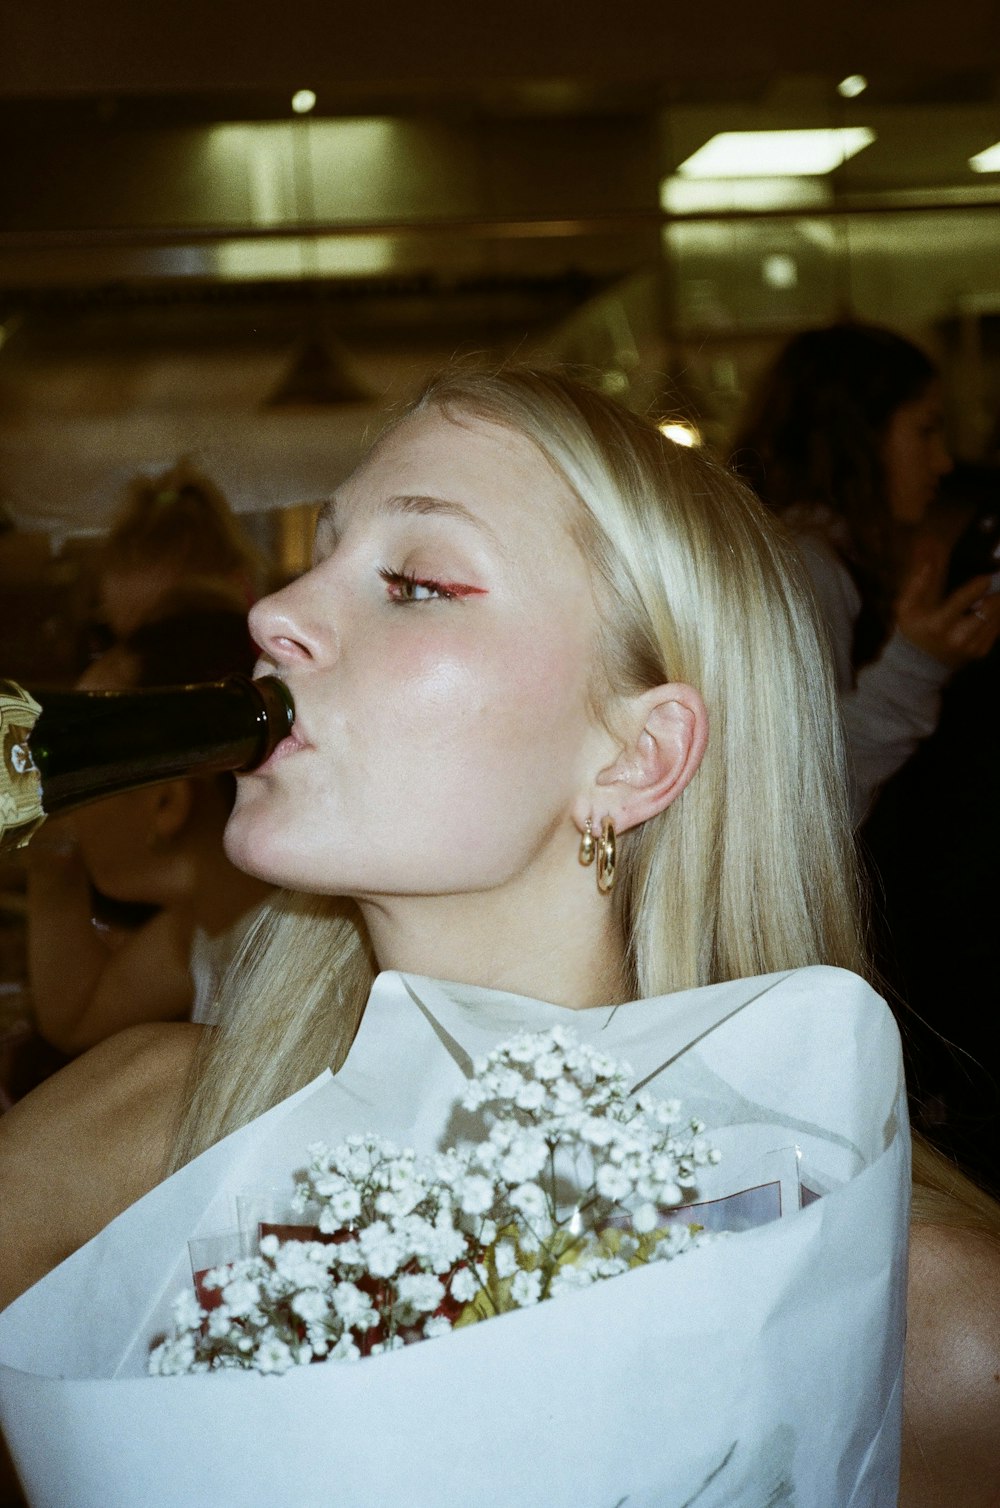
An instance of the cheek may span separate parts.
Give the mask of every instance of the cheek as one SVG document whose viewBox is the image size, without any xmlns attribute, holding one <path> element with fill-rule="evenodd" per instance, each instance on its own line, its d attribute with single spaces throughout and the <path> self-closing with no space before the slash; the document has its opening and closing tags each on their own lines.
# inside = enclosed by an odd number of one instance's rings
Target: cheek
<svg viewBox="0 0 1000 1508">
<path fill-rule="evenodd" d="M 501 869 L 563 815 L 576 793 L 574 779 L 579 753 L 589 728 L 586 670 L 578 633 L 554 637 L 549 624 L 544 634 L 526 625 L 472 654 L 409 659 L 410 678 L 401 697 L 405 720 L 387 760 L 384 746 L 373 753 L 390 779 L 385 801 L 395 811 L 404 811 L 411 833 L 420 832 L 420 841 L 453 855 L 470 849 L 481 857 L 493 853 Z"/>
<path fill-rule="evenodd" d="M 128 804 L 128 796 L 110 799 L 76 813 L 75 828 L 83 861 L 89 876 L 97 888 L 113 893 L 116 887 L 133 882 L 138 874 L 149 868 L 151 850 L 145 839 L 145 832 L 134 811 Z"/>
<path fill-rule="evenodd" d="M 123 804 L 126 798 L 112 797 L 99 803 L 84 808 L 75 814 L 74 825 L 82 854 L 87 862 L 104 853 L 112 853 L 118 848 L 131 846 L 133 825 L 129 819 L 129 808 Z"/>
<path fill-rule="evenodd" d="M 921 446 L 913 441 L 911 437 L 898 433 L 891 434 L 883 451 L 883 464 L 887 494 L 891 512 L 899 519 L 908 522 L 916 501 L 922 493 L 926 479 L 927 470 Z"/>
<path fill-rule="evenodd" d="M 438 727 L 443 741 L 453 736 L 456 726 L 469 731 L 480 727 L 500 746 L 520 729 L 543 741 L 550 732 L 563 736 L 566 724 L 575 718 L 585 704 L 586 668 L 578 633 L 553 634 L 551 627 L 526 623 L 504 634 L 453 653 L 437 645 L 411 642 L 395 663 L 396 701 L 431 732 Z"/>
</svg>

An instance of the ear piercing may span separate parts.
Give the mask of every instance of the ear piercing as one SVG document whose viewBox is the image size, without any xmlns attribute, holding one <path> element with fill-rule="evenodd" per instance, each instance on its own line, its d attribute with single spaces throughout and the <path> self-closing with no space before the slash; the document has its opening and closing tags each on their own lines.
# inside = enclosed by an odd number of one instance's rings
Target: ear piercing
<svg viewBox="0 0 1000 1508">
<path fill-rule="evenodd" d="M 614 828 L 609 818 L 602 819 L 600 838 L 594 839 L 592 820 L 588 818 L 581 839 L 578 858 L 581 865 L 588 866 L 597 859 L 597 882 L 599 891 L 603 894 L 609 893 L 613 888 L 616 877 L 616 837 Z"/>
<path fill-rule="evenodd" d="M 609 819 L 605 818 L 602 822 L 601 835 L 598 845 L 597 858 L 597 883 L 601 894 L 607 894 L 612 890 L 616 877 L 616 837 L 614 828 Z"/>
</svg>

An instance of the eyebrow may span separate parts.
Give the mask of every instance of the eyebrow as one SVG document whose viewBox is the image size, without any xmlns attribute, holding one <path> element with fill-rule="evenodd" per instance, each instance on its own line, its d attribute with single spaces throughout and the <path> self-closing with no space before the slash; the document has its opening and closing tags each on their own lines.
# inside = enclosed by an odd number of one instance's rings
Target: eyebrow
<svg viewBox="0 0 1000 1508">
<path fill-rule="evenodd" d="M 490 525 L 461 502 L 423 494 L 392 495 L 375 503 L 371 513 L 391 516 L 395 514 L 406 515 L 452 517 L 463 523 L 471 525 L 499 545 L 499 539 Z M 321 526 L 337 534 L 337 499 L 334 495 L 325 501 L 320 510 L 317 520 L 317 528 Z"/>
</svg>

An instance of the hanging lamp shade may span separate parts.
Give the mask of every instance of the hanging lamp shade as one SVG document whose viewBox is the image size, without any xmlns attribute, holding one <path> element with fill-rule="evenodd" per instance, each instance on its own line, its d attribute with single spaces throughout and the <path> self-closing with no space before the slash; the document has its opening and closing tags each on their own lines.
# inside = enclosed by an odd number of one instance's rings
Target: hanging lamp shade
<svg viewBox="0 0 1000 1508">
<path fill-rule="evenodd" d="M 339 343 L 329 338 L 312 337 L 305 340 L 297 349 L 288 368 L 263 403 L 265 408 L 326 406 L 372 401 L 374 396 L 358 374 L 348 353 Z"/>
</svg>

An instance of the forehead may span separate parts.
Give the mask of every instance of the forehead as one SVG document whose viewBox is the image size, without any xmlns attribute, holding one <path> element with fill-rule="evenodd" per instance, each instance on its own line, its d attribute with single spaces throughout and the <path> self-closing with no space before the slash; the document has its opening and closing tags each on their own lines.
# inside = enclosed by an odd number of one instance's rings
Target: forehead
<svg viewBox="0 0 1000 1508">
<path fill-rule="evenodd" d="M 516 534 L 567 538 L 574 509 L 579 506 L 568 484 L 533 443 L 515 431 L 487 421 L 431 409 L 408 416 L 379 441 L 366 460 L 340 488 L 329 514 L 338 521 L 358 510 L 368 511 L 403 502 L 409 506 L 392 510 L 449 517 L 493 533 L 501 542 L 513 527 Z"/>
</svg>

